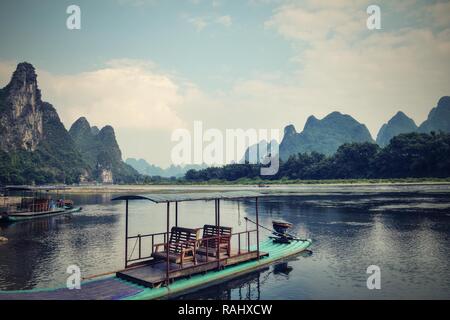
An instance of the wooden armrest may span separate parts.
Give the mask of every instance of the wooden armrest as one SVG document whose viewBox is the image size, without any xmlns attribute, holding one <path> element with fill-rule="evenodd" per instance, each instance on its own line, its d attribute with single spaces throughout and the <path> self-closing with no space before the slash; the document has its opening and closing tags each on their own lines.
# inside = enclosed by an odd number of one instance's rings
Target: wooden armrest
<svg viewBox="0 0 450 320">
<path fill-rule="evenodd" d="M 196 257 L 194 253 L 195 248 L 191 247 L 187 248 L 183 248 L 181 251 L 181 265 L 183 265 L 183 261 L 187 256 L 186 254 L 190 252 L 191 253 L 194 260 L 194 264 L 198 263 L 197 262 Z"/>
<path fill-rule="evenodd" d="M 182 249 L 182 253 L 192 252 L 193 254 L 194 248 L 190 247 L 192 248 L 184 248 Z"/>
<path fill-rule="evenodd" d="M 163 249 L 167 248 L 167 243 L 160 243 L 158 244 L 154 244 L 155 250 L 155 252 L 158 252 L 159 248 L 162 246 L 165 248 Z"/>
<path fill-rule="evenodd" d="M 187 253 L 191 253 L 195 260 L 195 255 L 194 248 L 192 247 L 189 248 L 186 248 L 182 249 L 181 254 L 182 257 L 187 257 Z"/>
</svg>

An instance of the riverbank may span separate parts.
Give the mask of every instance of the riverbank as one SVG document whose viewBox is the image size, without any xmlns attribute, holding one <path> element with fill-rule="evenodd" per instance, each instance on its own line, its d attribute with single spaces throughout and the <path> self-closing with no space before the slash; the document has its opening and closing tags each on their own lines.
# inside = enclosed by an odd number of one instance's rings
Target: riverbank
<svg viewBox="0 0 450 320">
<path fill-rule="evenodd" d="M 375 184 L 418 184 L 416 183 L 433 184 L 450 183 L 450 178 L 410 178 L 388 179 L 340 179 L 318 180 L 297 180 L 283 179 L 275 180 L 249 179 L 244 178 L 233 181 L 219 180 L 214 180 L 195 182 L 185 181 L 178 183 L 174 183 L 174 185 L 178 184 L 185 185 L 259 185 L 257 186 L 266 185 L 347 185 L 352 184 L 356 185 Z"/>
<path fill-rule="evenodd" d="M 233 182 L 217 181 L 213 181 L 197 183 L 190 183 L 186 182 L 151 184 L 141 185 L 91 185 L 69 186 L 66 192 L 69 193 L 133 193 L 158 192 L 183 191 L 196 192 L 216 190 L 232 190 L 238 188 L 252 189 L 261 190 L 298 187 L 309 187 L 307 188 L 322 187 L 356 186 L 363 187 L 385 186 L 418 185 L 450 185 L 450 178 L 446 179 L 393 179 L 353 180 L 310 180 L 306 181 L 296 180 L 253 181 L 244 181 L 238 180 Z"/>
</svg>

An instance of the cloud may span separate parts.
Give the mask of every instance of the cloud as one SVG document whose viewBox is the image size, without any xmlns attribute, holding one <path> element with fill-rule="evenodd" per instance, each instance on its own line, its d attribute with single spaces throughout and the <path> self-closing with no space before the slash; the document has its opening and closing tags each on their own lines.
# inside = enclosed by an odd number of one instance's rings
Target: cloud
<svg viewBox="0 0 450 320">
<path fill-rule="evenodd" d="M 248 0 L 248 2 L 249 4 L 254 6 L 261 5 L 266 5 L 271 4 L 278 3 L 278 4 L 283 2 L 283 0 Z"/>
<path fill-rule="evenodd" d="M 224 15 L 226 16 L 222 16 L 216 19 L 216 22 L 224 26 L 228 27 L 232 25 L 232 18 L 228 15 Z"/>
<path fill-rule="evenodd" d="M 188 22 L 195 26 L 196 30 L 199 31 L 203 30 L 208 24 L 204 18 L 197 17 L 195 18 L 190 18 L 189 17 Z"/>
<path fill-rule="evenodd" d="M 159 1 L 157 0 L 117 0 L 117 3 L 120 5 L 126 6 L 141 7 L 147 5 L 154 5 Z"/>
<path fill-rule="evenodd" d="M 292 59 L 294 63 L 292 74 L 286 77 L 288 85 L 276 81 L 248 80 L 241 83 L 241 89 L 251 93 L 255 103 L 261 103 L 264 95 L 274 94 L 287 103 L 297 103 L 296 118 L 306 119 L 309 112 L 322 116 L 336 109 L 350 114 L 368 125 L 374 137 L 383 122 L 387 121 L 397 110 L 402 109 L 420 123 L 425 119 L 429 111 L 441 96 L 449 94 L 450 82 L 450 31 L 446 18 L 450 11 L 444 3 L 414 7 L 417 24 L 411 23 L 412 27 L 375 31 L 366 30 L 367 15 L 365 11 L 367 1 L 326 1 L 307 1 L 304 5 L 292 4 L 285 4 L 276 9 L 273 15 L 265 24 L 267 30 L 274 30 L 293 44 L 296 52 Z M 388 11 L 392 18 L 398 18 L 408 14 L 413 10 L 410 6 L 402 6 L 396 2 L 395 7 L 388 10 L 386 3 L 382 7 L 382 13 Z"/>
<path fill-rule="evenodd" d="M 216 17 L 210 16 L 194 17 L 190 17 L 186 15 L 182 15 L 188 22 L 194 26 L 197 31 L 201 31 L 205 29 L 207 26 L 216 25 L 220 25 L 224 27 L 230 27 L 232 24 L 232 17 L 228 15 L 225 15 Z"/>
<path fill-rule="evenodd" d="M 212 7 L 216 8 L 222 6 L 222 2 L 218 0 L 213 0 L 212 3 L 211 2 Z"/>
<path fill-rule="evenodd" d="M 427 6 L 426 14 L 428 19 L 433 22 L 438 27 L 442 27 L 446 28 L 450 27 L 450 21 L 449 17 L 450 13 L 450 2 L 436 2 L 438 3 L 430 4 L 428 8 Z"/>
<path fill-rule="evenodd" d="M 41 69 L 37 69 L 39 85 L 42 91 L 43 99 L 48 101 L 56 107 L 62 119 L 68 128 L 79 116 L 85 116 L 94 124 L 101 126 L 108 124 L 116 128 L 155 129 L 164 129 L 168 130 L 185 125 L 179 116 L 177 109 L 183 104 L 184 96 L 183 82 L 170 75 L 159 72 L 153 64 L 147 62 L 135 60 L 114 60 L 108 62 L 105 67 L 100 69 L 71 75 L 57 75 Z M 3 75 L 2 79 L 9 77 L 13 69 L 10 63 L 0 63 L 0 72 L 7 72 L 9 76 Z"/>
</svg>

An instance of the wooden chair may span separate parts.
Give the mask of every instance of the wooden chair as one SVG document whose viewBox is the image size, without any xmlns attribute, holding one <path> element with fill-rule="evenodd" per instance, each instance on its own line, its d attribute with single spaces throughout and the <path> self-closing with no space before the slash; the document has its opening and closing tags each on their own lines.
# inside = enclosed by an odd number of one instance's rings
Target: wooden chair
<svg viewBox="0 0 450 320">
<path fill-rule="evenodd" d="M 209 239 L 202 241 L 200 247 L 197 249 L 197 253 L 201 255 L 206 255 L 214 257 L 217 257 L 217 250 L 219 247 L 219 253 L 225 252 L 229 257 L 231 254 L 231 241 L 232 229 L 233 228 L 229 227 L 210 225 L 204 225 L 203 230 L 203 239 Z M 220 242 L 218 238 L 217 238 L 220 234 Z"/>
<path fill-rule="evenodd" d="M 178 227 L 172 227 L 170 235 L 169 243 L 162 243 L 154 245 L 154 251 L 152 257 L 156 259 L 165 260 L 167 259 L 167 249 L 169 252 L 169 261 L 175 263 L 180 264 L 182 267 L 185 262 L 194 261 L 192 262 L 196 263 L 195 250 L 196 245 L 197 245 L 196 241 L 199 237 L 199 229 L 193 229 Z"/>
</svg>

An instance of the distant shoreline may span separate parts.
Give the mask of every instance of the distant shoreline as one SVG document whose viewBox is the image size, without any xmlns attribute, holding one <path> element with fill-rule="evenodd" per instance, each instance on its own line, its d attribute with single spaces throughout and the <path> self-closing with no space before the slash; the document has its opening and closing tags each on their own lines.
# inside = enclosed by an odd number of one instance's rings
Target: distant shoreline
<svg viewBox="0 0 450 320">
<path fill-rule="evenodd" d="M 186 189 L 190 191 L 199 191 L 211 189 L 223 190 L 227 189 L 244 188 L 250 188 L 260 190 L 269 189 L 272 187 L 284 187 L 307 186 L 313 187 L 322 186 L 374 186 L 378 185 L 387 186 L 416 185 L 450 185 L 450 178 L 444 179 L 393 179 L 349 180 L 293 181 L 237 181 L 231 182 L 219 181 L 215 181 L 196 183 L 190 183 L 186 182 L 137 185 L 92 185 L 70 186 L 66 190 L 67 193 L 126 193 L 132 192 L 136 193 L 145 192 L 165 192 L 173 190 L 181 190 Z"/>
</svg>

